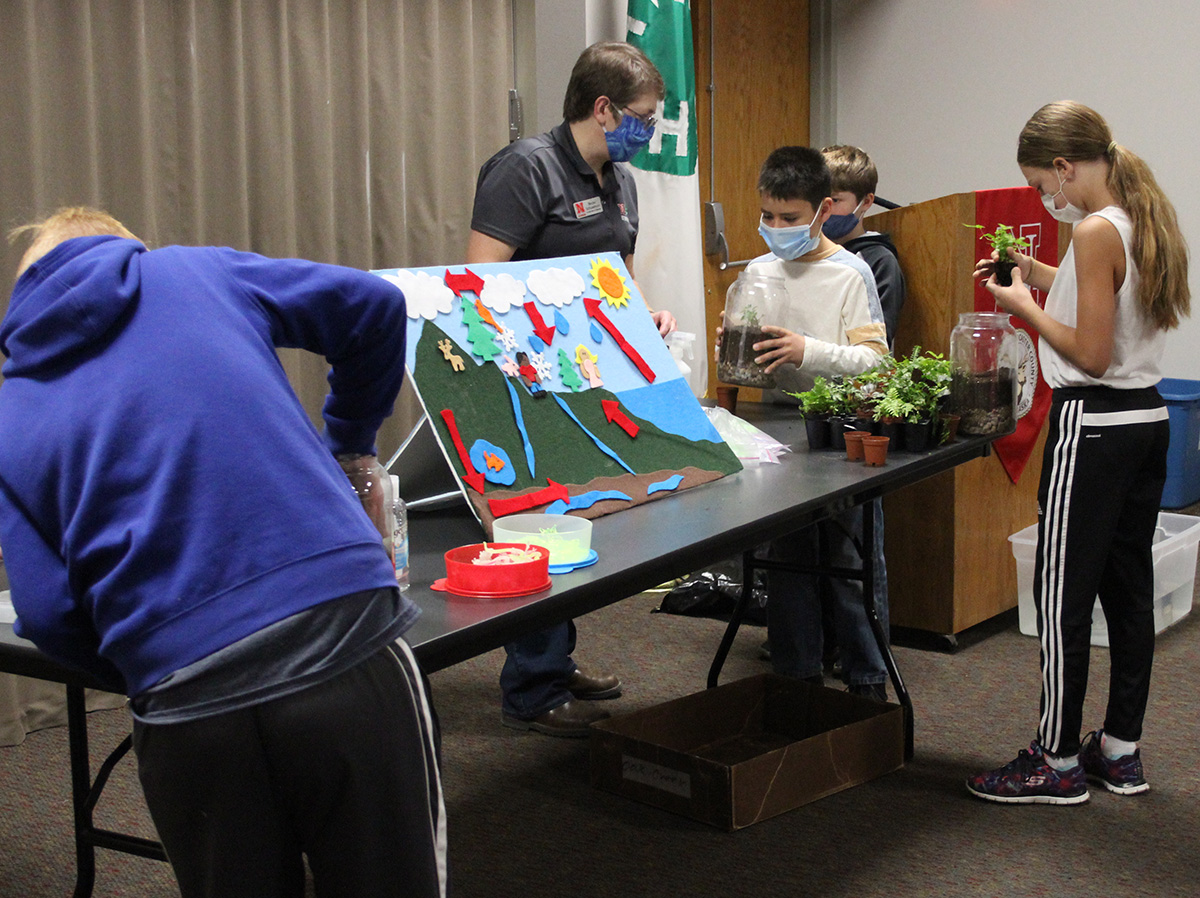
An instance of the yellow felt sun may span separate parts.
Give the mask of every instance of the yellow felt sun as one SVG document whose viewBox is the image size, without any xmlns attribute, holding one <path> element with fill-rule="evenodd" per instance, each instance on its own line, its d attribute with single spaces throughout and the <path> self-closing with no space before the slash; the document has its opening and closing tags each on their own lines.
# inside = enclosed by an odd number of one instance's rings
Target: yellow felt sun
<svg viewBox="0 0 1200 898">
<path fill-rule="evenodd" d="M 601 259 L 594 259 L 589 272 L 592 276 L 594 285 L 598 288 L 603 298 L 613 307 L 627 306 L 630 295 L 625 280 L 608 261 Z"/>
</svg>

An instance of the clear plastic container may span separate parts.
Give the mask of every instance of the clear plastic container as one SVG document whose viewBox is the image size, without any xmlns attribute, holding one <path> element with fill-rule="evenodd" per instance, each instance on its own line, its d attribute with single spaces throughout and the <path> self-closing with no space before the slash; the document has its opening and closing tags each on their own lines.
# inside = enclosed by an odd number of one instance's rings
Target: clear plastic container
<svg viewBox="0 0 1200 898">
<path fill-rule="evenodd" d="M 1192 611 L 1198 545 L 1200 541 L 1200 521 L 1195 516 L 1159 512 L 1152 550 L 1154 577 L 1154 627 L 1156 635 L 1182 619 Z M 1019 630 L 1023 635 L 1036 636 L 1036 608 L 1034 598 L 1034 577 L 1037 552 L 1037 527 L 1035 523 L 1008 537 L 1016 564 L 1018 589 Z M 1093 609 L 1091 639 L 1091 645 L 1109 646 L 1109 637 L 1106 618 L 1097 598 Z"/>
<path fill-rule="evenodd" d="M 394 549 L 395 515 L 392 480 L 376 457 L 361 456 L 357 458 L 340 461 L 354 491 L 361 502 L 368 516 L 379 532 L 381 540 L 390 560 L 394 563 L 395 557 Z"/>
<path fill-rule="evenodd" d="M 591 550 L 592 521 L 569 514 L 514 514 L 493 521 L 493 538 L 499 542 L 519 543 L 526 542 L 546 548 L 550 552 L 550 565 L 574 564 L 585 561 Z"/>
<path fill-rule="evenodd" d="M 408 588 L 410 582 L 409 571 L 409 544 L 407 511 L 406 504 L 400 495 L 399 480 L 398 475 L 390 475 L 390 480 L 393 499 L 393 553 L 395 574 L 398 586 L 402 591 Z"/>
<path fill-rule="evenodd" d="M 743 271 L 727 291 L 717 372 L 718 379 L 727 384 L 771 389 L 776 386 L 775 376 L 765 374 L 763 368 L 753 361 L 758 354 L 753 348 L 754 344 L 769 338 L 762 330 L 763 325 L 776 325 L 788 303 L 788 295 L 784 279 Z"/>
<path fill-rule="evenodd" d="M 691 366 L 687 364 L 687 360 L 694 360 L 694 350 L 695 334 L 676 330 L 665 338 L 665 342 L 675 361 L 681 373 L 685 378 L 690 376 L 692 371 Z"/>
<path fill-rule="evenodd" d="M 952 369 L 951 390 L 951 403 L 954 413 L 960 416 L 959 433 L 975 435 L 1001 435 L 1014 430 L 1017 418 L 1018 374 L 1021 358 L 1020 344 L 1008 313 L 963 313 L 951 334 L 950 355 Z"/>
</svg>

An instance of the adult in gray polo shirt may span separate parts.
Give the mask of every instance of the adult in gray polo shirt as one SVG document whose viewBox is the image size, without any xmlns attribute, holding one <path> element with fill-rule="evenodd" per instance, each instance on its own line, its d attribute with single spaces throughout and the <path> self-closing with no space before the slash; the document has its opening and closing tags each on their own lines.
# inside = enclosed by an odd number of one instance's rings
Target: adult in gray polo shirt
<svg viewBox="0 0 1200 898">
<path fill-rule="evenodd" d="M 651 139 L 654 114 L 665 93 L 661 75 L 641 50 L 623 42 L 601 42 L 588 47 L 576 62 L 565 94 L 563 123 L 542 135 L 516 141 L 484 163 L 478 179 L 467 256 L 467 264 L 548 258 L 615 251 L 620 253 L 631 275 L 638 227 L 636 188 L 632 174 L 623 164 Z M 561 736 L 587 736 L 589 725 L 610 715 L 582 701 L 618 697 L 622 687 L 617 675 L 585 672 L 572 659 L 576 635 L 573 621 L 527 636 L 506 645 L 507 658 L 501 676 L 503 722 L 508 726 Z M 675 319 L 666 309 L 651 313 L 663 336 L 675 329 Z"/>
</svg>

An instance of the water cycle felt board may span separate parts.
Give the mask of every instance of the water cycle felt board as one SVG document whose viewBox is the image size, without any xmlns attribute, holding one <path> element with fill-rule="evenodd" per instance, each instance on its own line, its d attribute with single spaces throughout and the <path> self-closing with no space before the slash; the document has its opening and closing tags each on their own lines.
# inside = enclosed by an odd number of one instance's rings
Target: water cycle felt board
<svg viewBox="0 0 1200 898">
<path fill-rule="evenodd" d="M 742 465 L 711 424 L 661 338 L 639 292 L 617 252 L 546 260 L 374 271 L 404 292 L 409 320 L 406 365 L 411 382 L 436 432 L 439 444 L 489 539 L 495 517 L 524 512 L 571 513 L 593 519 L 737 472 Z"/>
</svg>

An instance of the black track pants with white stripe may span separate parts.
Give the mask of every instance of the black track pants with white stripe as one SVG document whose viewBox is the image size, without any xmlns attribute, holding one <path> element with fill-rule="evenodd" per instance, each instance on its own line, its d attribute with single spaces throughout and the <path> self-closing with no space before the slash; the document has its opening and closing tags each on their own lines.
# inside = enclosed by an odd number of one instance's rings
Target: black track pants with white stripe
<svg viewBox="0 0 1200 898">
<path fill-rule="evenodd" d="M 306 879 L 300 854 L 307 856 L 318 898 L 445 898 L 447 887 L 445 808 L 440 778 L 438 729 L 424 677 L 406 643 L 400 639 L 338 676 L 301 691 L 242 710 L 174 725 L 134 724 L 139 773 L 151 815 L 185 897 L 218 895 L 224 898 L 303 898 Z"/>
<path fill-rule="evenodd" d="M 1090 387 L 1054 390 L 1039 490 L 1038 550 L 1034 587 L 1041 652 L 1042 689 L 1038 741 L 1046 751 L 1066 757 L 1078 753 L 1088 675 L 1092 610 L 1098 595 L 1105 613 L 1110 642 L 1111 672 L 1104 730 L 1128 742 L 1139 740 L 1147 701 L 1154 647 L 1152 542 L 1165 478 L 1169 427 L 1166 407 L 1155 388 L 1130 390 Z"/>
</svg>

